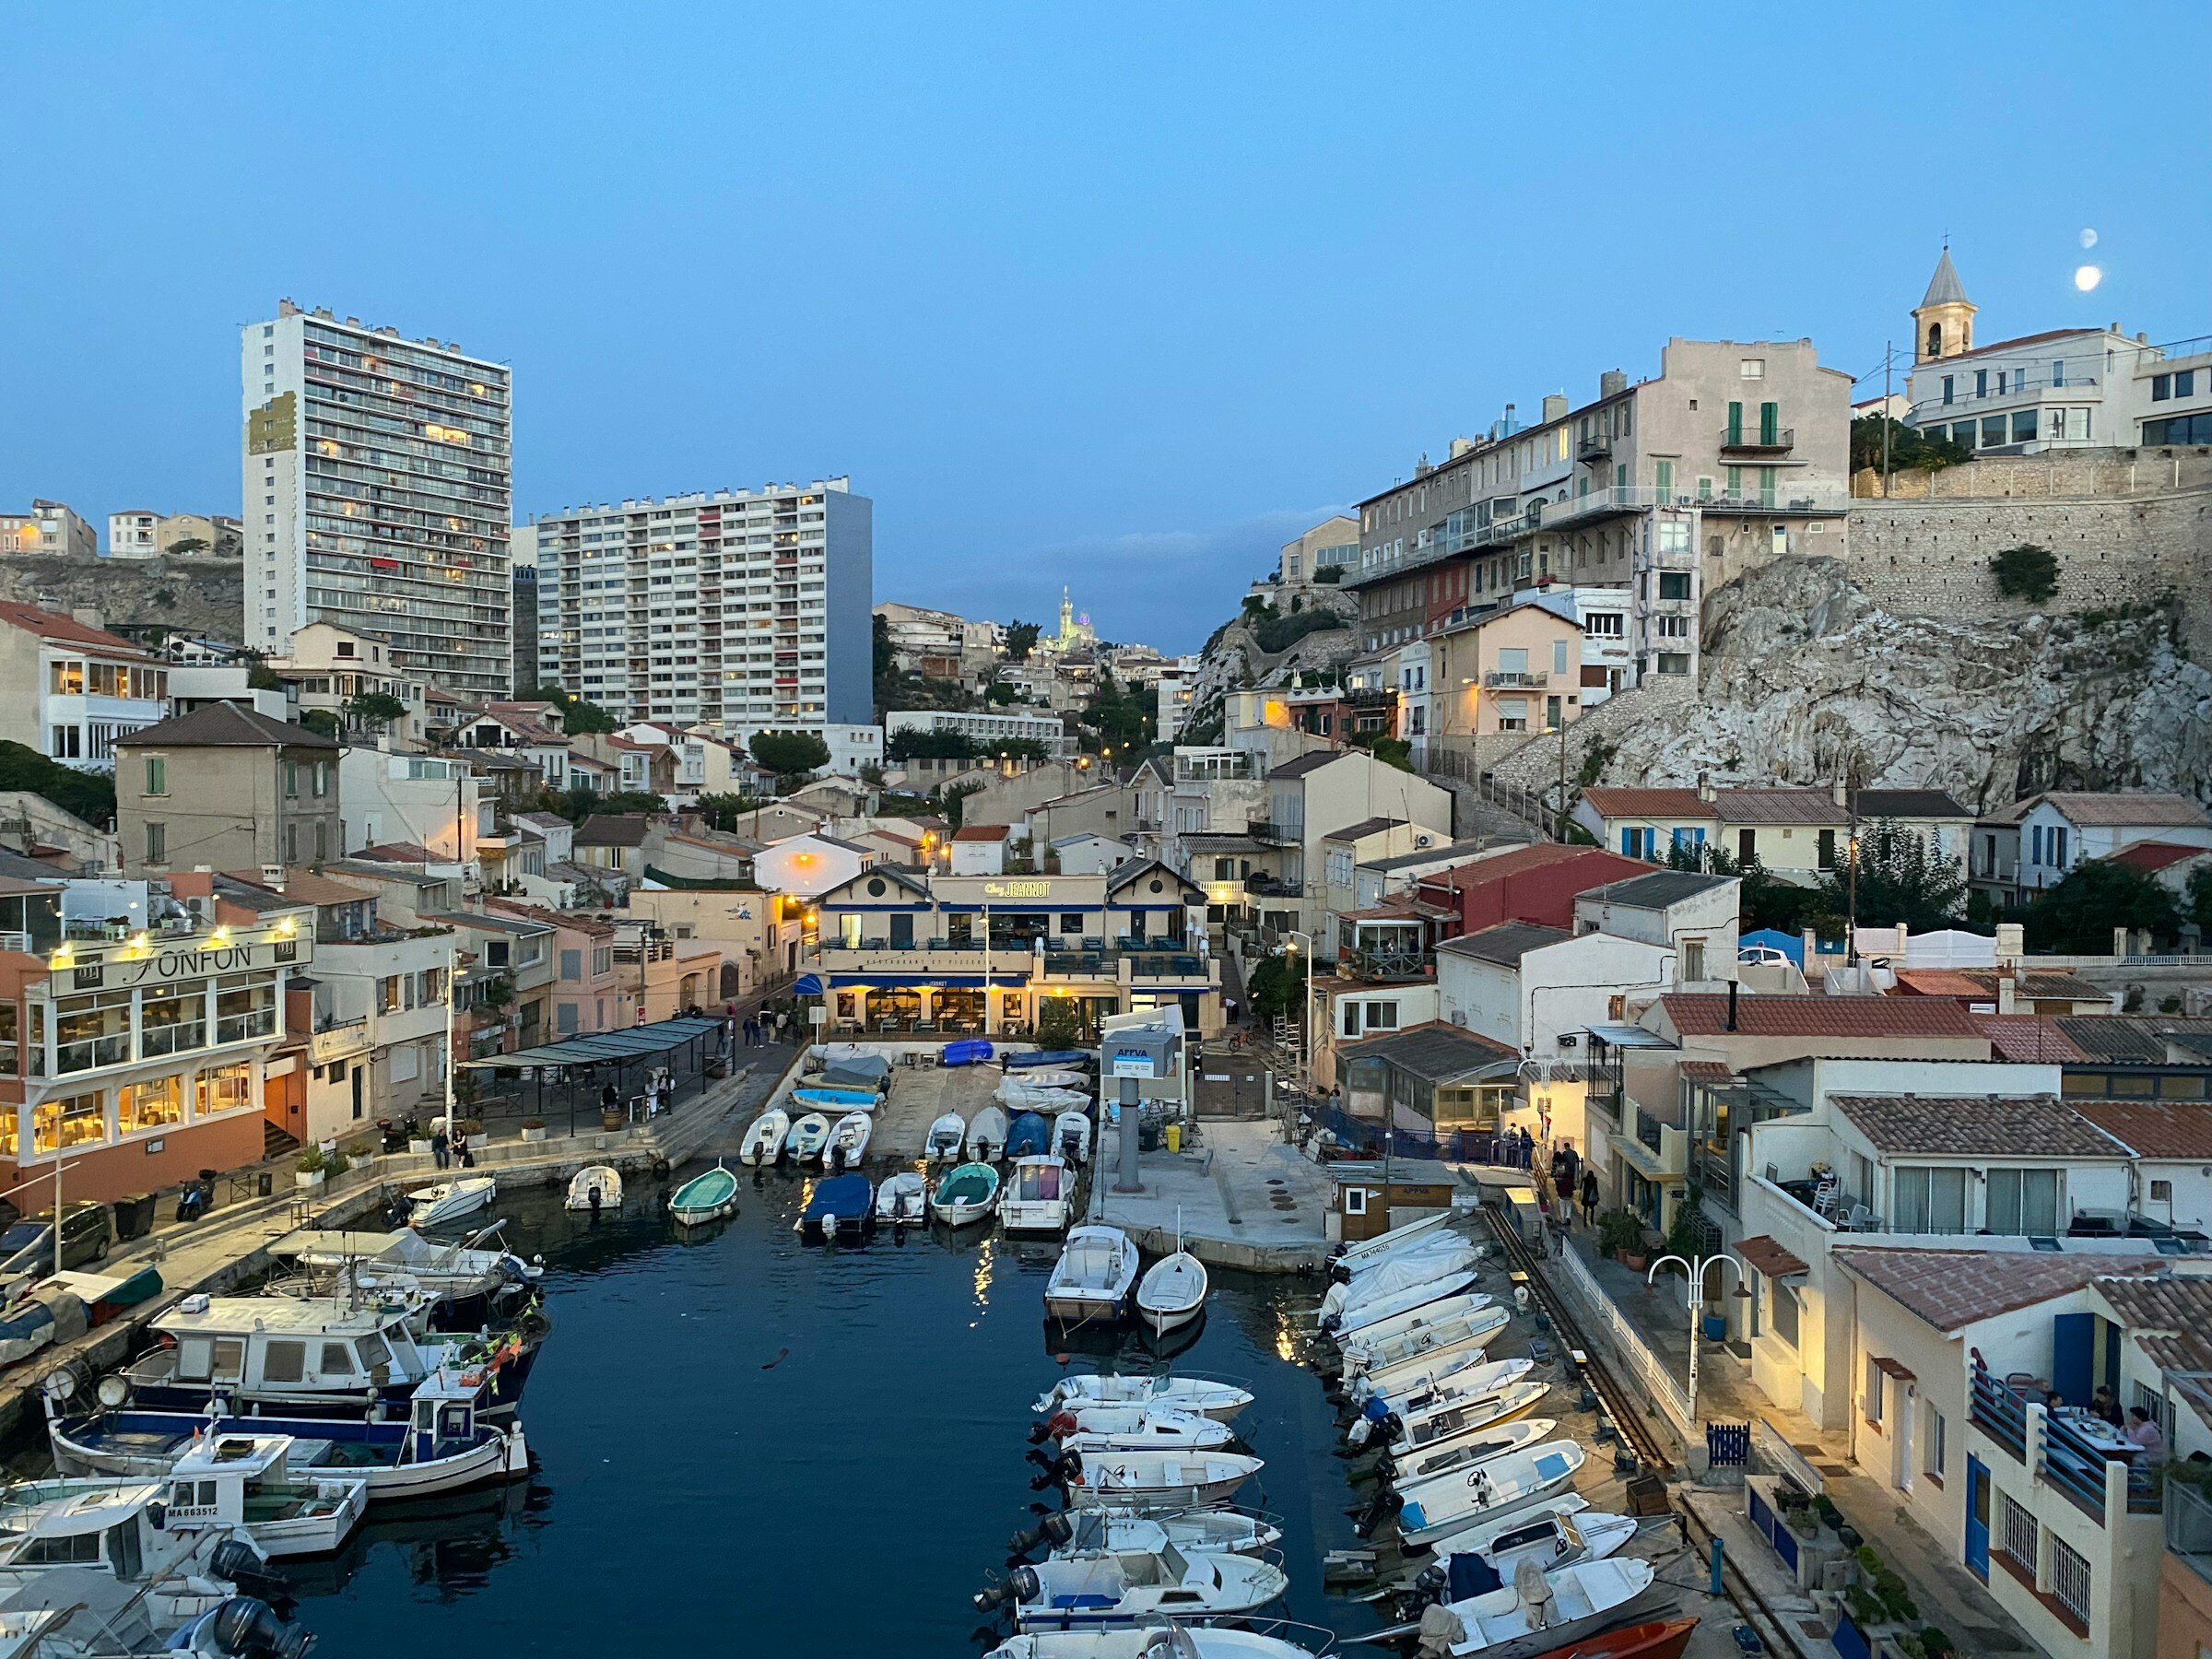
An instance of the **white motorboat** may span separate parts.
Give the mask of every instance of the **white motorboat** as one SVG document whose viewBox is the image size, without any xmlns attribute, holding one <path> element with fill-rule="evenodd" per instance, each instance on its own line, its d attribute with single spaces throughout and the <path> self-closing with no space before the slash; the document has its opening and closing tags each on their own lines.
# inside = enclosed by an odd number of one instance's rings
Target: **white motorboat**
<svg viewBox="0 0 2212 1659">
<path fill-rule="evenodd" d="M 1410 1495 L 1404 1493 L 1396 1519 L 1401 1538 L 1408 1545 L 1421 1544 L 1465 1530 L 1476 1523 L 1499 1518 L 1527 1507 L 1568 1484 L 1586 1461 L 1586 1452 L 1572 1440 L 1559 1440 L 1488 1461 L 1469 1470 L 1422 1481 Z"/>
<path fill-rule="evenodd" d="M 931 1124 L 925 1137 L 924 1153 L 931 1162 L 949 1162 L 959 1160 L 962 1155 L 967 1134 L 966 1121 L 958 1112 L 948 1112 L 937 1118 Z"/>
<path fill-rule="evenodd" d="M 1434 1212 L 1369 1239 L 1345 1246 L 1331 1261 L 1331 1268 L 1356 1273 L 1361 1266 L 1446 1228 L 1453 1218 L 1453 1212 L 1448 1209 Z"/>
<path fill-rule="evenodd" d="M 1288 1576 L 1281 1567 L 1260 1558 L 1218 1554 L 1186 1554 L 1170 1544 L 1159 1551 L 1109 1551 L 1078 1557 L 1058 1558 L 1014 1569 L 1004 1582 L 974 1597 L 978 1608 L 988 1611 L 1009 1604 L 1018 1627 L 1025 1630 L 1069 1630 L 1130 1627 L 1172 1615 L 1180 1618 L 1206 1620 L 1249 1615 L 1280 1598 L 1288 1589 Z"/>
<path fill-rule="evenodd" d="M 1058 1234 L 1065 1232 L 1071 1216 L 1075 1177 L 1065 1162 L 1054 1154 L 1022 1156 L 1013 1160 L 999 1203 L 1001 1224 L 1008 1232 Z"/>
<path fill-rule="evenodd" d="M 1289 1641 L 1252 1631 L 1216 1626 L 1171 1627 L 1018 1634 L 991 1650 L 982 1659 L 1313 1659 L 1311 1650 Z"/>
<path fill-rule="evenodd" d="M 340 1298 L 347 1302 L 408 1300 L 419 1293 L 424 1304 L 416 1327 L 418 1335 L 432 1328 L 455 1331 L 478 1329 L 528 1295 L 544 1272 L 542 1259 L 527 1261 L 512 1252 L 487 1243 L 503 1224 L 498 1221 L 458 1241 L 427 1238 L 409 1227 L 389 1231 L 318 1230 L 291 1235 L 272 1244 L 272 1253 L 288 1254 L 305 1274 L 312 1293 Z"/>
<path fill-rule="evenodd" d="M 1088 1456 L 1075 1455 L 1063 1460 L 1061 1470 L 1072 1508 L 1117 1507 L 1146 1512 L 1207 1507 L 1227 1502 L 1240 1487 L 1263 1468 L 1263 1460 L 1245 1454 L 1227 1453 L 1108 1452 Z"/>
<path fill-rule="evenodd" d="M 771 1107 L 758 1117 L 747 1130 L 738 1153 L 741 1164 L 751 1167 L 772 1165 L 780 1160 L 792 1132 L 793 1123 L 789 1113 L 782 1108 Z"/>
<path fill-rule="evenodd" d="M 830 1122 L 821 1113 L 809 1112 L 793 1124 L 785 1144 L 787 1152 L 794 1161 L 802 1163 L 818 1159 L 830 1135 Z"/>
<path fill-rule="evenodd" d="M 1486 1293 L 1469 1292 L 1417 1307 L 1392 1318 L 1375 1323 L 1337 1339 L 1344 1359 L 1344 1376 L 1348 1380 L 1369 1367 L 1371 1359 L 1377 1364 L 1391 1364 L 1431 1348 L 1450 1347 L 1474 1331 L 1465 1321 L 1478 1315 L 1485 1324 L 1492 1317 L 1493 1299 Z"/>
<path fill-rule="evenodd" d="M 1253 1401 L 1252 1393 L 1227 1382 L 1187 1377 L 1079 1373 L 1063 1377 L 1033 1407 L 1040 1414 L 1050 1415 L 1063 1408 L 1094 1405 L 1154 1405 L 1194 1412 L 1225 1422 L 1232 1420 Z"/>
<path fill-rule="evenodd" d="M 1406 1457 L 1417 1452 L 1449 1445 L 1465 1436 L 1484 1432 L 1534 1410 L 1548 1391 L 1549 1383 L 1525 1376 L 1483 1394 L 1457 1398 L 1404 1419 L 1394 1413 L 1386 1420 L 1393 1433 L 1388 1444 L 1394 1458 Z"/>
<path fill-rule="evenodd" d="M 1020 1558 L 1041 1545 L 1050 1545 L 1049 1554 L 1057 1557 L 1094 1554 L 1105 1549 L 1156 1549 L 1168 1543 L 1188 1553 L 1259 1555 L 1281 1543 L 1282 1530 L 1258 1514 L 1232 1509 L 1202 1509 L 1151 1516 L 1117 1509 L 1089 1509 L 1057 1512 L 1042 1516 L 1035 1527 L 1014 1537 L 1009 1553 Z"/>
<path fill-rule="evenodd" d="M 1523 1560 L 1513 1570 L 1511 1582 L 1467 1598 L 1439 1604 L 1447 1617 L 1433 1639 L 1434 1650 L 1454 1655 L 1481 1655 L 1483 1659 L 1533 1659 L 1575 1646 L 1580 1641 L 1632 1621 L 1632 1612 L 1651 1595 L 1657 1574 L 1650 1562 L 1635 1558 L 1614 1557 L 1572 1564 L 1547 1573 L 1535 1560 Z M 1423 1623 L 1404 1625 L 1359 1638 L 1368 1643 L 1390 1644 L 1417 1634 L 1429 1638 L 1428 1622 L 1440 1609 L 1431 1607 Z"/>
<path fill-rule="evenodd" d="M 1182 1247 L 1179 1235 L 1177 1251 L 1144 1272 L 1135 1297 L 1140 1323 L 1159 1336 L 1188 1324 L 1202 1315 L 1208 1289 L 1208 1274 L 1204 1263 Z"/>
<path fill-rule="evenodd" d="M 1093 1103 L 1090 1095 L 1075 1089 L 1043 1089 L 1017 1094 L 1003 1100 L 1004 1105 L 1011 1113 L 1034 1112 L 1049 1118 L 1065 1112 L 1088 1112 Z"/>
<path fill-rule="evenodd" d="M 1546 1418 L 1525 1418 L 1469 1430 L 1452 1439 L 1408 1453 L 1405 1460 L 1384 1465 L 1395 1488 L 1401 1490 L 1434 1476 L 1465 1471 L 1495 1457 L 1537 1444 L 1550 1437 L 1558 1426 L 1556 1419 Z"/>
<path fill-rule="evenodd" d="M 496 1192 L 497 1182 L 489 1176 L 475 1176 L 441 1182 L 407 1194 L 407 1222 L 413 1228 L 440 1226 L 488 1206 Z"/>
<path fill-rule="evenodd" d="M 1135 1246 L 1119 1228 L 1091 1224 L 1071 1230 L 1045 1288 L 1045 1312 L 1049 1319 L 1071 1323 L 1097 1319 L 1117 1320 L 1124 1315 L 1138 1276 L 1139 1255 Z"/>
<path fill-rule="evenodd" d="M 996 1099 L 1007 1102 L 1022 1097 L 1053 1090 L 1087 1091 L 1088 1080 L 1084 1074 L 1073 1070 L 1040 1068 L 1006 1074 L 994 1091 Z"/>
<path fill-rule="evenodd" d="M 1065 1408 L 1041 1425 L 1044 1433 L 1065 1450 L 1085 1453 L 1155 1449 L 1182 1451 L 1217 1449 L 1228 1445 L 1234 1434 L 1228 1425 L 1197 1414 L 1150 1405 L 1091 1406 Z"/>
<path fill-rule="evenodd" d="M 1472 1285 L 1476 1277 L 1471 1268 L 1418 1284 L 1394 1293 L 1371 1299 L 1339 1315 L 1324 1316 L 1324 1330 L 1341 1344 L 1344 1339 L 1406 1312 L 1457 1295 Z"/>
<path fill-rule="evenodd" d="M 967 1156 L 971 1162 L 994 1163 L 1004 1153 L 1010 1126 L 1010 1120 L 1006 1112 L 999 1106 L 988 1105 L 980 1110 L 969 1123 L 967 1128 Z"/>
<path fill-rule="evenodd" d="M 1059 1155 L 1072 1165 L 1087 1163 L 1090 1158 L 1093 1136 L 1093 1124 L 1088 1112 L 1079 1109 L 1063 1110 L 1054 1120 L 1053 1146 Z"/>
<path fill-rule="evenodd" d="M 873 1120 L 869 1113 L 855 1111 L 841 1116 L 831 1131 L 821 1155 L 822 1168 L 832 1171 L 857 1169 L 863 1160 L 872 1135 Z"/>
<path fill-rule="evenodd" d="M 172 1623 L 196 1618 L 235 1593 L 236 1576 L 258 1576 L 266 1566 L 264 1553 L 241 1526 L 214 1521 L 202 1531 L 171 1531 L 161 1524 L 171 1492 L 155 1479 L 51 1479 L 17 1482 L 0 1493 L 0 1594 L 22 1590 L 54 1574 L 88 1571 L 143 1598 L 159 1623 Z"/>
<path fill-rule="evenodd" d="M 928 1186 L 924 1177 L 912 1171 L 904 1171 L 887 1178 L 876 1191 L 876 1211 L 878 1221 L 899 1227 L 921 1224 L 928 1218 Z"/>
<path fill-rule="evenodd" d="M 1641 1524 L 1633 1517 L 1593 1511 L 1585 1499 L 1556 1499 L 1499 1522 L 1489 1523 L 1437 1541 L 1435 1555 L 1441 1564 L 1452 1556 L 1469 1554 L 1480 1557 L 1496 1574 L 1510 1580 L 1523 1560 L 1533 1560 L 1546 1572 L 1582 1561 L 1600 1559 L 1614 1555 L 1637 1535 Z"/>
<path fill-rule="evenodd" d="M 609 1165 L 590 1165 L 577 1171 L 569 1183 L 564 1206 L 567 1210 L 597 1213 L 620 1209 L 623 1199 L 623 1187 L 620 1173 Z"/>
<path fill-rule="evenodd" d="M 172 1531 L 243 1530 L 269 1559 L 330 1554 L 343 1544 L 366 1512 L 369 1484 L 365 1477 L 335 1471 L 293 1472 L 288 1462 L 299 1441 L 289 1435 L 242 1432 L 203 1435 L 171 1466 L 166 1526 Z"/>
<path fill-rule="evenodd" d="M 1533 1369 L 1533 1362 L 1525 1358 L 1504 1360 L 1487 1360 L 1451 1371 L 1440 1379 L 1417 1379 L 1403 1388 L 1371 1393 L 1361 1405 L 1361 1422 L 1375 1423 L 1394 1414 L 1409 1422 L 1449 1405 L 1480 1397 L 1524 1380 Z"/>
<path fill-rule="evenodd" d="M 1324 1324 L 1344 1324 L 1356 1319 L 1364 1309 L 1394 1294 L 1473 1267 L 1478 1258 L 1472 1248 L 1452 1238 L 1442 1238 L 1385 1260 L 1346 1282 L 1332 1286 L 1320 1307 Z"/>
<path fill-rule="evenodd" d="M 1461 1315 L 1461 1327 L 1449 1342 L 1422 1342 L 1404 1337 L 1372 1349 L 1347 1349 L 1347 1364 L 1356 1366 L 1345 1382 L 1354 1400 L 1362 1400 L 1374 1392 L 1398 1392 L 1418 1376 L 1440 1376 L 1481 1361 L 1485 1350 L 1510 1322 L 1510 1311 L 1500 1305 L 1492 1305 Z"/>
</svg>

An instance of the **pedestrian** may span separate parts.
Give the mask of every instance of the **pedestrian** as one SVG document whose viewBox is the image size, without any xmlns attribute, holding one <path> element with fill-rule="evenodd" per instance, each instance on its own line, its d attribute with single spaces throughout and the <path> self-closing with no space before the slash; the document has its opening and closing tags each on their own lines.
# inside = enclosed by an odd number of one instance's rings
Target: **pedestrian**
<svg viewBox="0 0 2212 1659">
<path fill-rule="evenodd" d="M 2128 1409 L 2126 1428 L 2123 1431 L 2126 1439 L 2141 1449 L 2146 1455 L 2146 1461 L 2154 1460 L 2163 1454 L 2166 1445 L 2164 1433 L 2142 1406 Z"/>
<path fill-rule="evenodd" d="M 450 1144 L 447 1127 L 448 1119 L 441 1118 L 435 1121 L 430 1144 L 435 1167 L 441 1171 L 450 1167 Z"/>
<path fill-rule="evenodd" d="M 603 1110 L 618 1112 L 621 1108 L 621 1096 L 616 1084 L 611 1081 L 603 1087 L 601 1097 Z"/>
<path fill-rule="evenodd" d="M 1595 1211 L 1599 1201 L 1598 1182 L 1594 1169 L 1585 1168 L 1583 1173 L 1581 1184 L 1581 1198 L 1585 1226 L 1594 1226 Z"/>
<path fill-rule="evenodd" d="M 1555 1155 L 1555 1163 L 1563 1166 L 1563 1190 L 1572 1193 L 1579 1186 L 1579 1168 L 1581 1160 L 1571 1139 L 1563 1139 L 1559 1144 L 1559 1149 Z"/>
<path fill-rule="evenodd" d="M 474 1156 L 469 1149 L 469 1140 L 465 1129 L 456 1123 L 453 1129 L 451 1139 L 451 1150 L 453 1160 L 461 1169 L 474 1169 Z"/>
</svg>

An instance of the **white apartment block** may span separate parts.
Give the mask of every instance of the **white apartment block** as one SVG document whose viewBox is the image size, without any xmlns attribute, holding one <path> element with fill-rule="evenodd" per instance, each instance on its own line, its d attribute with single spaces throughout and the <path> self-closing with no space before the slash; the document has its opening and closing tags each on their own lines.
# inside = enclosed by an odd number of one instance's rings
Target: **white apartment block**
<svg viewBox="0 0 2212 1659">
<path fill-rule="evenodd" d="M 1072 758 L 1078 753 L 1078 743 L 1056 716 L 934 710 L 887 712 L 884 727 L 888 742 L 903 730 L 920 733 L 957 732 L 971 739 L 981 751 L 988 752 L 994 745 L 1014 741 L 1030 741 L 1041 745 L 1047 758 Z"/>
<path fill-rule="evenodd" d="M 535 521 L 538 604 L 537 682 L 568 689 L 633 722 L 653 720 L 726 730 L 806 729 L 867 724 L 872 714 L 872 502 L 840 478 L 632 500 L 543 515 Z"/>
<path fill-rule="evenodd" d="M 171 515 L 146 510 L 127 510 L 109 514 L 108 558 L 152 558 L 167 555 L 181 545 L 188 554 L 209 556 L 225 550 L 225 542 L 237 542 L 241 529 L 239 521 L 228 517 L 187 513 Z"/>
<path fill-rule="evenodd" d="M 1158 680 L 1156 713 L 1158 741 L 1172 745 L 1177 741 L 1187 721 L 1194 698 L 1202 660 L 1198 655 L 1185 655 L 1178 658 L 1172 669 L 1161 675 Z"/>
<path fill-rule="evenodd" d="M 511 372 L 505 366 L 465 355 L 450 342 L 405 340 L 397 331 L 285 302 L 274 319 L 247 325 L 241 335 L 243 404 L 244 642 L 281 656 L 294 630 L 321 620 L 384 641 L 399 672 L 465 697 L 506 697 L 510 688 Z"/>
</svg>

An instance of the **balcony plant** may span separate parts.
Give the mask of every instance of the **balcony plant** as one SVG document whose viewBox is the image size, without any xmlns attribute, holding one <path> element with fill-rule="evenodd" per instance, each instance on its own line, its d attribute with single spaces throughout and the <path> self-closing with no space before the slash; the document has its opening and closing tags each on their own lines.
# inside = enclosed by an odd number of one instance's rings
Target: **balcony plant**
<svg viewBox="0 0 2212 1659">
<path fill-rule="evenodd" d="M 546 1137 L 546 1125 L 543 1119 L 535 1117 L 524 1118 L 521 1125 L 521 1136 L 524 1142 L 529 1144 L 542 1143 Z"/>
<path fill-rule="evenodd" d="M 1861 1545 L 1853 1557 L 1858 1570 L 1844 1595 L 1853 1622 L 1870 1637 L 1879 1633 L 1879 1627 L 1897 1627 L 1918 1618 L 1918 1608 L 1902 1579 L 1886 1564 L 1871 1547 Z"/>
<path fill-rule="evenodd" d="M 1633 1212 L 1623 1207 L 1606 1212 L 1598 1218 L 1599 1247 L 1603 1253 L 1612 1256 L 1630 1271 L 1642 1271 L 1648 1263 L 1642 1220 Z"/>
</svg>

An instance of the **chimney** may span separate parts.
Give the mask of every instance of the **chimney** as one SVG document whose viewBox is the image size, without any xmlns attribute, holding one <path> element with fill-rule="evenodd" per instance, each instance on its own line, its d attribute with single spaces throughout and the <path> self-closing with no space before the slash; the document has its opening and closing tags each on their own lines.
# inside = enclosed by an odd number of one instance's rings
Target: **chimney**
<svg viewBox="0 0 2212 1659">
<path fill-rule="evenodd" d="M 1996 1010 L 1999 1015 L 2012 1015 L 2018 1012 L 2017 985 L 2013 973 L 2000 971 L 1996 980 Z"/>
<path fill-rule="evenodd" d="M 1700 803 L 1711 804 L 1717 800 L 1717 793 L 1711 781 L 1709 771 L 1700 771 L 1698 776 L 1697 786 L 1697 796 Z"/>
<path fill-rule="evenodd" d="M 1603 398 L 1616 396 L 1626 390 L 1627 382 L 1625 372 L 1618 370 L 1601 372 L 1599 395 Z"/>
<path fill-rule="evenodd" d="M 95 629 L 103 629 L 102 612 L 95 606 L 73 606 L 69 613 L 72 619 L 85 626 Z"/>
<path fill-rule="evenodd" d="M 1542 419 L 1547 423 L 1563 418 L 1568 412 L 1569 401 L 1562 392 L 1544 395 Z"/>
<path fill-rule="evenodd" d="M 1470 452 L 1475 446 L 1474 441 L 1465 436 L 1456 436 L 1450 441 L 1450 458 L 1456 459 Z"/>
<path fill-rule="evenodd" d="M 1994 960 L 2000 968 L 2016 965 L 2024 953 L 2024 925 L 2015 923 L 2002 923 L 1997 924 L 1994 944 Z"/>
<path fill-rule="evenodd" d="M 1728 982 L 1726 1030 L 1730 1032 L 1737 1031 L 1739 982 L 1732 978 Z"/>
<path fill-rule="evenodd" d="M 1848 790 L 1845 779 L 1840 772 L 1831 783 L 1831 800 L 1838 808 L 1849 808 Z"/>
</svg>

